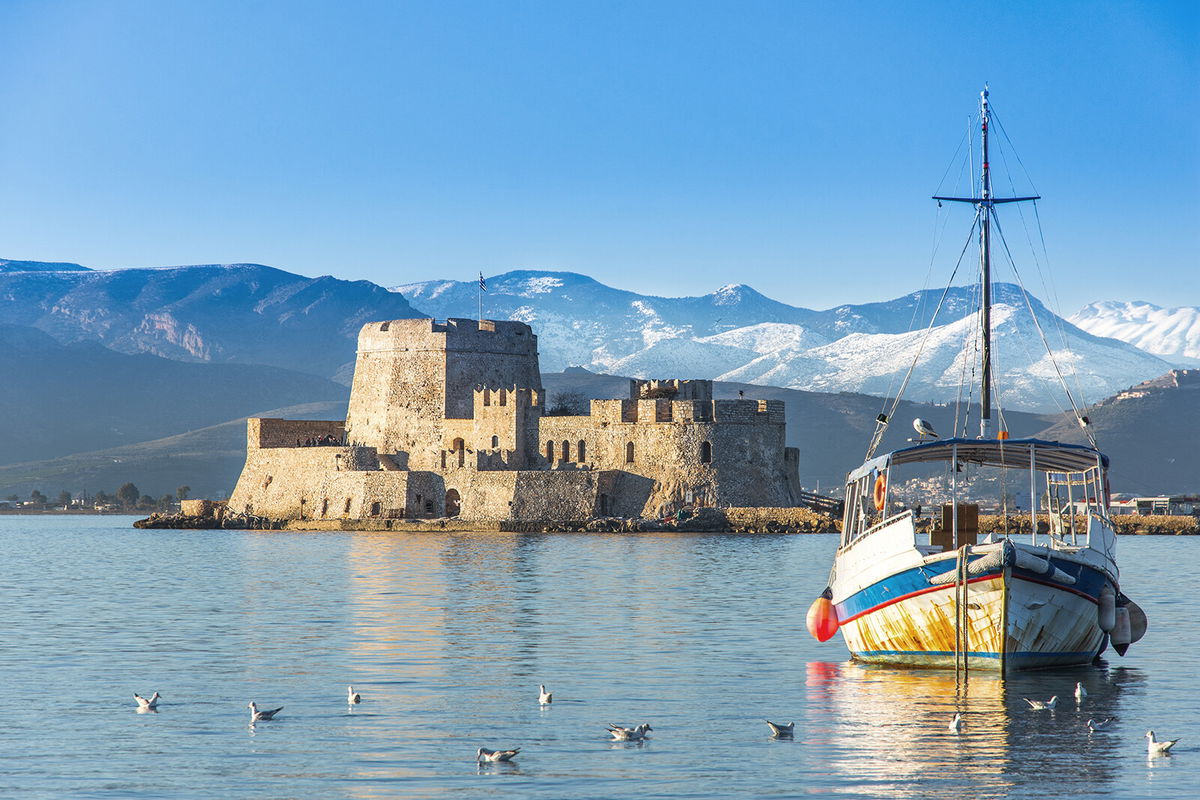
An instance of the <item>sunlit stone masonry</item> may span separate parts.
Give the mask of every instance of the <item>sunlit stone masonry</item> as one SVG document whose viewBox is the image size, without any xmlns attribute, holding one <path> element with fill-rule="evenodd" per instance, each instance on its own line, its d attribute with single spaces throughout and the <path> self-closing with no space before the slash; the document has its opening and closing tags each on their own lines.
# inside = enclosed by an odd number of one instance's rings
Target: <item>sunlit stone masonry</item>
<svg viewBox="0 0 1200 800">
<path fill-rule="evenodd" d="M 592 400 L 588 415 L 547 416 L 535 335 L 524 322 L 427 318 L 368 323 L 361 329 L 347 420 L 323 421 L 253 418 L 248 421 L 247 460 L 229 504 L 230 511 L 283 520 L 373 520 L 458 517 L 468 520 L 576 521 L 602 516 L 658 517 L 686 508 L 794 506 L 799 496 L 798 450 L 786 447 L 783 401 L 743 399 L 713 400 L 711 380 L 631 380 L 629 399 Z"/>
</svg>

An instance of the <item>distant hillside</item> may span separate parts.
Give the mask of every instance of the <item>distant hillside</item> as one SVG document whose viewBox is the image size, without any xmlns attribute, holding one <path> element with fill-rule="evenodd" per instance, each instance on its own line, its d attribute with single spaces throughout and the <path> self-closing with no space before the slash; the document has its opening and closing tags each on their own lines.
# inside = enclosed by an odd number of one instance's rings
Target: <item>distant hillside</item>
<svg viewBox="0 0 1200 800">
<path fill-rule="evenodd" d="M 63 345 L 39 329 L 0 324 L 0 451 L 0 464 L 44 459 L 151 440 L 219 423 L 263 409 L 320 401 L 343 401 L 348 395 L 346 387 L 320 377 L 279 368 L 229 364 L 184 363 L 149 355 L 124 355 L 90 342 Z"/>
<path fill-rule="evenodd" d="M 1173 370 L 1160 377 L 1133 387 L 1103 401 L 1087 411 L 1101 448 L 1111 459 L 1111 482 L 1113 491 L 1152 494 L 1194 493 L 1200 490 L 1200 395 L 1200 370 Z M 1038 434 L 1043 438 L 1084 443 L 1082 432 L 1073 420 L 1063 418 Z"/>
<path fill-rule="evenodd" d="M 245 460 L 246 426 L 244 417 L 174 436 L 119 447 L 33 462 L 0 466 L 0 498 L 14 493 L 23 498 L 36 489 L 51 497 L 64 490 L 77 494 L 93 494 L 99 490 L 111 492 L 127 481 L 133 482 L 142 493 L 157 497 L 174 493 L 177 486 L 189 485 L 193 497 L 224 498 L 232 491 Z M 326 402 L 271 409 L 260 409 L 248 415 L 308 419 L 344 419 L 347 410 L 345 402 Z"/>
<path fill-rule="evenodd" d="M 90 271 L 85 267 L 78 264 L 66 262 L 46 262 L 0 259 L 0 273 L 11 272 L 35 272 L 58 271 Z"/>
<path fill-rule="evenodd" d="M 809 489 L 819 488 L 824 492 L 840 489 L 847 472 L 862 463 L 877 416 L 884 408 L 881 398 L 855 393 L 822 393 L 730 382 L 716 382 L 713 394 L 719 398 L 737 398 L 742 391 L 746 398 L 784 400 L 787 425 L 787 444 L 800 448 L 800 475 L 802 485 Z M 563 373 L 543 373 L 543 383 L 551 403 L 561 392 L 576 391 L 590 399 L 629 397 L 629 378 L 571 370 Z M 948 406 L 905 402 L 900 405 L 880 451 L 902 447 L 913 434 L 911 420 L 920 417 L 932 422 L 936 429 L 948 435 L 954 425 L 954 410 Z M 1031 435 L 1045 428 L 1051 417 L 1019 412 L 1006 412 L 1013 436 Z"/>
<path fill-rule="evenodd" d="M 145 493 L 162 495 L 185 483 L 193 488 L 195 496 L 221 497 L 232 490 L 245 459 L 245 419 L 237 419 L 172 437 L 41 461 L 0 466 L 0 497 L 14 492 L 23 497 L 35 488 L 51 496 L 59 491 L 110 490 L 130 479 Z M 1090 411 L 1103 450 L 1113 459 L 1112 487 L 1117 492 L 1196 492 L 1200 487 L 1200 431 L 1188 422 L 1200 415 L 1200 371 L 1175 371 L 1109 399 Z M 717 397 L 777 399 L 785 401 L 789 445 L 799 447 L 801 482 L 807 488 L 828 492 L 839 491 L 846 472 L 861 463 L 877 414 L 884 408 L 882 399 L 855 393 L 818 393 L 719 381 L 713 388 Z M 629 378 L 572 370 L 542 375 L 549 401 L 564 392 L 578 392 L 587 398 L 628 397 Z M 917 416 L 928 420 L 944 435 L 953 431 L 954 409 L 942 405 L 902 403 L 880 451 L 898 448 L 911 436 L 911 420 Z M 1012 435 L 1082 442 L 1077 423 L 1054 416 L 1006 412 Z M 345 419 L 346 403 L 339 401 L 252 412 L 249 416 L 276 416 L 300 419 Z"/>
<path fill-rule="evenodd" d="M 354 357 L 358 330 L 367 321 L 423 316 L 401 296 L 367 281 L 346 281 L 329 277 L 309 278 L 256 264 L 207 265 L 167 268 L 94 271 L 71 265 L 10 262 L 0 273 L 0 323 L 37 327 L 64 343 L 91 341 L 122 353 L 148 353 L 177 360 L 222 363 L 266 364 L 330 378 Z"/>
</svg>

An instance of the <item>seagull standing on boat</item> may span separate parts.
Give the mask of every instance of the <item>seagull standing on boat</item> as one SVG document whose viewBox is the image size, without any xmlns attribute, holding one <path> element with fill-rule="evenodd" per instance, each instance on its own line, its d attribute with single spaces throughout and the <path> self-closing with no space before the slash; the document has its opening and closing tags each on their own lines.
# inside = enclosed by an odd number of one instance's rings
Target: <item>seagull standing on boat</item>
<svg viewBox="0 0 1200 800">
<path fill-rule="evenodd" d="M 251 724 L 261 721 L 265 721 L 272 720 L 277 713 L 284 709 L 281 707 L 271 710 L 259 710 L 255 702 L 250 700 L 248 707 L 251 712 Z"/>
<path fill-rule="evenodd" d="M 948 725 L 949 730 L 954 733 L 960 733 L 963 726 L 962 718 L 960 713 L 956 712 Z"/>
<path fill-rule="evenodd" d="M 520 748 L 516 748 L 509 750 L 491 750 L 481 747 L 477 750 L 477 762 L 511 762 L 514 757 L 520 752 Z"/>
<path fill-rule="evenodd" d="M 347 699 L 348 705 L 353 705 L 361 703 L 361 695 L 355 692 L 352 686 L 348 686 Z"/>
<path fill-rule="evenodd" d="M 150 698 L 146 698 L 134 693 L 134 697 L 139 710 L 156 710 L 160 695 L 156 690 Z"/>
<path fill-rule="evenodd" d="M 1154 730 L 1149 730 L 1145 735 L 1148 741 L 1148 751 L 1150 756 L 1163 755 L 1168 754 L 1171 749 L 1180 739 L 1157 741 Z"/>
<path fill-rule="evenodd" d="M 921 437 L 929 437 L 935 439 L 940 438 L 933 427 L 931 423 L 921 418 L 915 418 L 913 421 L 913 427 Z"/>
<path fill-rule="evenodd" d="M 547 692 L 545 685 L 539 685 L 539 705 L 549 705 L 552 701 L 552 692 Z"/>
<path fill-rule="evenodd" d="M 1075 699 L 1077 704 L 1081 704 L 1083 700 L 1088 694 L 1081 682 L 1077 682 L 1075 689 Z"/>
<path fill-rule="evenodd" d="M 1054 710 L 1057 702 L 1057 696 L 1054 696 L 1047 701 L 1033 700 L 1027 698 L 1023 698 L 1030 706 L 1034 710 Z"/>
<path fill-rule="evenodd" d="M 770 728 L 774 738 L 792 738 L 794 731 L 794 721 L 784 725 L 775 723 L 764 719 Z"/>
</svg>

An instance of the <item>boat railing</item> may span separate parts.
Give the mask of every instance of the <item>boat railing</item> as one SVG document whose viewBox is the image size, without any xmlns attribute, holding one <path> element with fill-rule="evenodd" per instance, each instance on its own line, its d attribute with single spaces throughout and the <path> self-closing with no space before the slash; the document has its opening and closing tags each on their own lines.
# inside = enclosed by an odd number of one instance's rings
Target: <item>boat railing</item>
<svg viewBox="0 0 1200 800">
<path fill-rule="evenodd" d="M 883 519 L 850 539 L 838 549 L 838 553 L 847 552 L 857 544 L 867 539 L 873 534 L 892 526 L 897 522 L 907 517 L 913 522 L 912 529 L 915 535 L 915 521 L 913 509 L 906 509 L 898 513 Z"/>
</svg>

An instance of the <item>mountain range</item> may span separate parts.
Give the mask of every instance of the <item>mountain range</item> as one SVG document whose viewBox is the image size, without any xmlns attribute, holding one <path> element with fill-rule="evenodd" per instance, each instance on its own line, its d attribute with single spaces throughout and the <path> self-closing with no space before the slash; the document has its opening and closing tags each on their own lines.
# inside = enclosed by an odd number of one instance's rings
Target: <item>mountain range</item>
<svg viewBox="0 0 1200 800">
<path fill-rule="evenodd" d="M 343 415 L 358 327 L 367 320 L 425 316 L 475 316 L 479 295 L 477 282 L 431 281 L 385 289 L 369 282 L 305 277 L 261 265 L 240 264 L 100 271 L 69 263 L 0 261 L 0 466 L 0 491 L 33 486 L 44 491 L 114 489 L 101 481 L 137 474 L 156 495 L 181 483 L 227 491 L 240 468 L 245 416 L 276 412 L 334 418 Z M 718 378 L 718 393 L 787 399 L 790 442 L 801 448 L 802 479 L 828 488 L 859 458 L 883 395 L 894 394 L 920 347 L 903 409 L 949 430 L 960 377 L 972 369 L 961 345 L 973 336 L 975 299 L 970 288 L 914 292 L 894 300 L 818 311 L 777 302 L 741 284 L 696 297 L 660 298 L 617 289 L 571 272 L 515 271 L 487 278 L 484 315 L 528 321 L 538 334 L 547 390 L 581 387 L 591 398 L 625 395 L 627 376 Z M 1109 398 L 1089 412 L 1097 429 L 1123 449 L 1113 474 L 1161 492 L 1196 488 L 1197 456 L 1182 450 L 1183 430 L 1200 409 L 1188 372 L 1170 371 L 1194 354 L 1196 308 L 1160 309 L 1145 303 L 1097 302 L 1065 321 L 1013 285 L 997 284 L 994 311 L 997 385 L 1014 434 L 1077 436 L 1072 422 L 1057 428 L 1060 406 L 1038 399 L 1057 377 L 1040 341 L 1042 333 L 1060 352 L 1058 362 L 1077 398 Z M 1142 475 L 1130 471 L 1157 459 L 1164 462 Z M 191 471 L 192 480 L 170 477 Z"/>
<path fill-rule="evenodd" d="M 977 298 L 973 286 L 920 291 L 889 301 L 815 311 L 779 303 L 743 285 L 729 285 L 705 296 L 672 298 L 651 297 L 608 287 L 586 276 L 565 272 L 517 271 L 487 279 L 484 315 L 526 321 L 538 332 L 544 370 L 558 370 L 570 366 L 639 377 L 704 378 L 818 391 L 847 391 L 883 395 L 896 392 L 916 359 L 905 397 L 921 402 L 953 402 L 962 395 L 976 355 L 965 347 L 975 339 Z M 1167 371 L 1173 365 L 1126 342 L 1089 334 L 1061 318 L 1016 286 L 1002 283 L 994 285 L 993 360 L 999 397 L 1006 407 L 1029 411 L 1053 411 L 1064 407 L 1063 392 L 1057 386 L 1055 359 L 1080 401 L 1095 400 Z M 437 317 L 470 316 L 479 299 L 475 282 L 431 281 L 393 287 L 418 307 Z M 1054 351 L 1054 361 L 1047 356 L 1042 336 Z"/>
<path fill-rule="evenodd" d="M 1178 365 L 1200 366 L 1200 307 L 1192 306 L 1165 308 L 1142 301 L 1104 301 L 1090 304 L 1068 318 L 1072 324 L 1095 335 L 1120 339 Z"/>
</svg>

